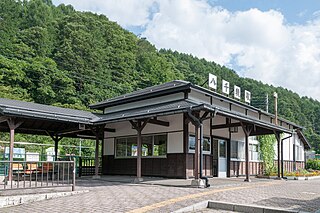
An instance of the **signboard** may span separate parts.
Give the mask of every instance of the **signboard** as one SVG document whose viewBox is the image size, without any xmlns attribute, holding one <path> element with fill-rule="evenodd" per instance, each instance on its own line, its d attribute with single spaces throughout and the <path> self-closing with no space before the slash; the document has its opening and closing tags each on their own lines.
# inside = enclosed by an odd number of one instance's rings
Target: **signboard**
<svg viewBox="0 0 320 213">
<path fill-rule="evenodd" d="M 46 149 L 47 159 L 47 161 L 54 161 L 55 154 L 54 147 L 50 147 Z"/>
<path fill-rule="evenodd" d="M 239 99 L 240 101 L 241 97 L 241 88 L 235 85 L 234 86 L 234 98 Z"/>
<path fill-rule="evenodd" d="M 26 161 L 39 161 L 40 157 L 39 159 L 39 153 L 37 153 L 27 152 L 26 155 Z"/>
<path fill-rule="evenodd" d="M 217 89 L 217 76 L 214 75 L 210 73 L 209 76 L 209 88 L 211 88 L 215 90 Z"/>
<path fill-rule="evenodd" d="M 13 158 L 23 158 L 24 160 L 25 156 L 25 148 L 13 148 Z M 9 158 L 9 147 L 6 147 L 5 150 L 5 157 L 8 158 Z"/>
<path fill-rule="evenodd" d="M 246 90 L 245 91 L 245 102 L 250 104 L 251 100 L 251 92 L 250 92 Z"/>
<path fill-rule="evenodd" d="M 228 81 L 222 80 L 222 92 L 228 95 L 229 95 L 230 87 L 230 83 Z"/>
</svg>

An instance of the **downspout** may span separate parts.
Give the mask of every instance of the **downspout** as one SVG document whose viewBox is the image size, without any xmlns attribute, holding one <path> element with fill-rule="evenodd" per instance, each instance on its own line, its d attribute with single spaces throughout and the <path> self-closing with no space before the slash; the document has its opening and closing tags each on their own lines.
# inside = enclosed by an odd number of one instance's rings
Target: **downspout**
<svg viewBox="0 0 320 213">
<path fill-rule="evenodd" d="M 281 140 L 281 177 L 284 178 L 284 173 L 283 162 L 284 164 L 283 157 L 283 141 L 292 137 L 292 133 L 289 134 L 291 135 L 286 137 L 282 139 Z"/>
</svg>

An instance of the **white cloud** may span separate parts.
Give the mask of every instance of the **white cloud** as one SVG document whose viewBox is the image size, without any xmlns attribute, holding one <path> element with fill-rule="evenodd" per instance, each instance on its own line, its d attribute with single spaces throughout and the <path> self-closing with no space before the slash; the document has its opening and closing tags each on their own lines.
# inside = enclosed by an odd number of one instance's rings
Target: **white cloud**
<svg viewBox="0 0 320 213">
<path fill-rule="evenodd" d="M 319 16 L 314 15 L 314 20 L 311 20 L 304 25 L 290 25 L 284 22 L 285 18 L 278 10 L 261 11 L 255 8 L 245 11 L 232 12 L 217 6 L 212 6 L 204 0 L 108 0 L 95 0 L 91 1 L 77 0 L 59 0 L 73 5 L 79 10 L 89 10 L 105 14 L 112 20 L 116 21 L 125 27 L 136 26 L 143 26 L 145 31 L 141 34 L 159 48 L 168 48 L 208 59 L 224 65 L 241 68 L 240 72 L 246 77 L 257 79 L 267 83 L 285 87 L 304 95 L 311 96 L 320 100 L 320 20 Z M 156 6 L 156 10 L 152 9 Z"/>
<path fill-rule="evenodd" d="M 146 24 L 149 19 L 150 11 L 154 5 L 155 0 L 53 0 L 53 3 L 58 4 L 64 3 L 65 4 L 69 4 L 73 5 L 75 9 L 83 11 L 92 11 L 96 13 L 104 14 L 113 21 L 117 22 L 124 27 L 131 26 L 142 26 Z"/>
</svg>

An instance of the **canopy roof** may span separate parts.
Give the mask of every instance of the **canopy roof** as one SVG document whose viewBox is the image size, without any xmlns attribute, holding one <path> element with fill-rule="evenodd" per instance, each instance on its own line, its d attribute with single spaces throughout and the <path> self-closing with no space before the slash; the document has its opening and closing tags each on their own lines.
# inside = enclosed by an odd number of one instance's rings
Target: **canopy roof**
<svg viewBox="0 0 320 213">
<path fill-rule="evenodd" d="M 213 112 L 232 119 L 255 126 L 255 130 L 252 134 L 271 134 L 275 131 L 289 133 L 293 130 L 287 128 L 236 112 L 223 107 L 203 103 L 199 101 L 187 97 L 177 100 L 165 101 L 161 103 L 151 103 L 139 105 L 127 109 L 114 112 L 107 111 L 103 114 L 92 113 L 87 111 L 77 110 L 40 104 L 0 98 L 0 131 L 9 131 L 8 125 L 4 121 L 9 118 L 15 118 L 23 122 L 16 132 L 31 134 L 41 134 L 45 135 L 52 133 L 69 137 L 81 137 L 81 135 L 94 136 L 91 129 L 108 123 L 112 123 L 129 120 L 134 120 L 186 112 L 190 111 L 204 111 Z M 254 110 L 269 117 L 274 118 L 274 115 L 248 105 L 204 88 L 197 86 L 185 81 L 174 81 L 151 87 L 114 98 L 89 106 L 94 109 L 103 109 L 106 107 L 116 106 L 138 101 L 172 94 L 182 92 L 189 92 L 191 89 L 199 91 L 204 94 L 216 97 L 228 103 L 247 109 Z M 295 129 L 301 129 L 302 127 L 284 119 L 278 119 L 289 124 Z M 306 140 L 306 146 L 310 146 Z"/>
</svg>

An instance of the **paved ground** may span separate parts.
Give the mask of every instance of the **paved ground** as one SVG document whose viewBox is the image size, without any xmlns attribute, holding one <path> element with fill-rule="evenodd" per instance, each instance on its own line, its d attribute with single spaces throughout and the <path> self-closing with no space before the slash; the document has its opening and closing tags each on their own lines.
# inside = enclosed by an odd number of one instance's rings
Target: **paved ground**
<svg viewBox="0 0 320 213">
<path fill-rule="evenodd" d="M 60 212 L 142 212 L 169 212 L 206 200 L 211 200 L 224 201 L 245 204 L 251 204 L 305 211 L 314 212 L 320 208 L 320 180 L 297 181 L 261 180 L 253 179 L 253 182 L 249 183 L 243 182 L 243 179 L 231 178 L 233 179 L 211 179 L 212 188 L 202 189 L 179 186 L 179 187 L 151 185 L 156 183 L 151 182 L 137 185 L 124 182 L 121 183 L 112 181 L 87 179 L 77 180 L 78 190 L 89 190 L 88 193 L 37 202 L 8 208 L 0 209 L 1 212 Z"/>
</svg>

